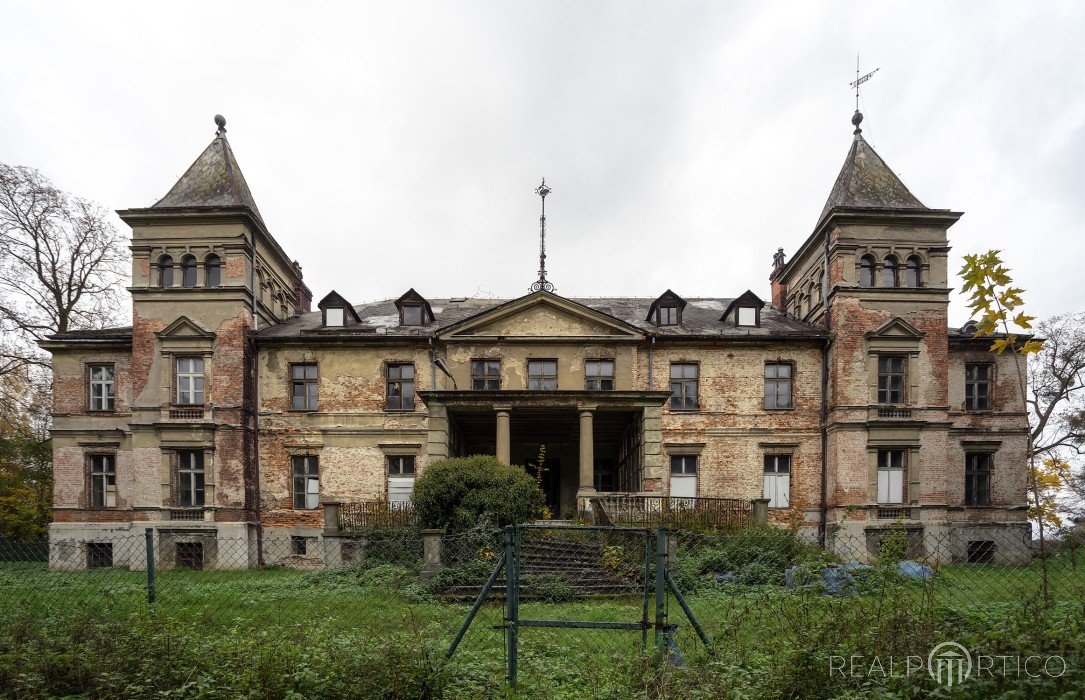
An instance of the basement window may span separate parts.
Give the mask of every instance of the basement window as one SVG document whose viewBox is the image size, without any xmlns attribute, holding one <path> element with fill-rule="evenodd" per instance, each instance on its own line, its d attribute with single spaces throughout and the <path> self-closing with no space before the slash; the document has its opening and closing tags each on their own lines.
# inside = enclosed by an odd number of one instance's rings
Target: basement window
<svg viewBox="0 0 1085 700">
<path fill-rule="evenodd" d="M 87 569 L 104 568 L 108 568 L 113 566 L 113 550 L 112 543 L 98 543 L 92 542 L 86 544 L 87 560 Z"/>
</svg>

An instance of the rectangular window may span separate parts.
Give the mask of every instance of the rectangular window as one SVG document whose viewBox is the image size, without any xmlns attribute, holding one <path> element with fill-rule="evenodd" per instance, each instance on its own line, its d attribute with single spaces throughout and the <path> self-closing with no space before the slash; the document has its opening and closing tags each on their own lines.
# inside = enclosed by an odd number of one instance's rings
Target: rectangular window
<svg viewBox="0 0 1085 700">
<path fill-rule="evenodd" d="M 753 307 L 738 307 L 737 312 L 737 326 L 750 326 L 752 327 L 757 325 L 757 310 Z"/>
<path fill-rule="evenodd" d="M 657 310 L 657 325 L 663 326 L 674 325 L 678 324 L 678 306 L 660 306 Z"/>
<path fill-rule="evenodd" d="M 303 410 L 314 411 L 318 409 L 317 399 L 318 379 L 318 369 L 316 364 L 306 363 L 308 364 L 291 364 L 292 388 L 292 409 L 297 410 Z"/>
<path fill-rule="evenodd" d="M 291 551 L 293 555 L 302 556 L 307 555 L 307 538 L 303 536 L 291 536 Z"/>
<path fill-rule="evenodd" d="M 387 410 L 396 410 L 409 411 L 414 410 L 414 380 L 415 368 L 413 364 L 407 363 L 403 364 L 389 364 L 387 368 L 387 386 L 386 390 Z"/>
<path fill-rule="evenodd" d="M 98 508 L 111 508 L 116 507 L 116 474 L 115 470 L 116 456 L 112 454 L 101 454 L 89 456 L 90 468 L 91 507 Z"/>
<path fill-rule="evenodd" d="M 528 390 L 557 390 L 558 385 L 557 380 L 557 360 L 528 360 Z"/>
<path fill-rule="evenodd" d="M 325 310 L 325 325 L 329 327 L 340 327 L 344 326 L 344 309 L 337 307 L 330 307 Z"/>
<path fill-rule="evenodd" d="M 697 494 L 697 477 L 698 455 L 673 455 L 670 457 L 671 469 L 670 494 L 671 498 L 695 498 Z"/>
<path fill-rule="evenodd" d="M 996 542 L 988 540 L 980 541 L 968 541 L 967 546 L 967 563 L 984 564 L 993 562 L 996 551 Z"/>
<path fill-rule="evenodd" d="M 319 507 L 319 472 L 318 457 L 310 455 L 292 456 L 293 486 L 293 508 L 298 509 L 315 509 Z"/>
<path fill-rule="evenodd" d="M 689 363 L 671 363 L 670 368 L 671 401 L 670 406 L 672 410 L 698 410 L 698 380 L 699 368 L 697 364 Z"/>
<path fill-rule="evenodd" d="M 878 356 L 878 404 L 899 404 L 904 403 L 905 364 L 906 358 L 902 356 Z"/>
<path fill-rule="evenodd" d="M 415 476 L 415 457 L 411 455 L 397 455 L 387 457 L 388 471 L 388 500 L 392 503 L 410 503 L 412 494 Z"/>
<path fill-rule="evenodd" d="M 763 497 L 769 500 L 768 508 L 788 508 L 790 504 L 789 499 L 790 487 L 791 455 L 764 455 L 764 493 Z"/>
<path fill-rule="evenodd" d="M 179 451 L 177 455 L 178 468 L 177 477 L 177 507 L 202 507 L 204 503 L 204 454 L 200 451 Z"/>
<path fill-rule="evenodd" d="M 406 304 L 402 306 L 402 324 L 406 326 L 419 326 L 423 325 L 423 306 L 414 304 Z"/>
<path fill-rule="evenodd" d="M 477 359 L 471 361 L 471 386 L 472 390 L 481 391 L 488 391 L 499 390 L 501 386 L 501 365 L 500 360 Z"/>
<path fill-rule="evenodd" d="M 202 542 L 177 542 L 175 548 L 175 567 L 196 570 L 202 570 L 204 566 L 204 554 Z"/>
<path fill-rule="evenodd" d="M 612 391 L 614 388 L 614 371 L 615 365 L 613 360 L 589 360 L 585 362 L 585 389 L 591 391 Z"/>
<path fill-rule="evenodd" d="M 115 407 L 115 378 L 113 365 L 89 365 L 89 398 L 91 411 L 113 411 Z"/>
<path fill-rule="evenodd" d="M 87 569 L 102 568 L 113 567 L 113 554 L 112 543 L 104 543 L 90 542 L 86 544 L 87 560 Z"/>
<path fill-rule="evenodd" d="M 990 399 L 991 391 L 991 364 L 967 364 L 966 369 L 965 398 L 965 410 L 970 411 L 986 411 L 991 409 Z"/>
<path fill-rule="evenodd" d="M 987 453 L 966 453 L 965 483 L 965 504 L 972 506 L 990 506 L 991 474 L 991 455 Z"/>
<path fill-rule="evenodd" d="M 904 504 L 904 478 L 905 454 L 904 450 L 878 450 L 877 500 L 878 504 Z"/>
<path fill-rule="evenodd" d="M 766 363 L 764 376 L 765 380 L 765 409 L 777 409 L 792 408 L 792 365 L 788 363 Z"/>
<path fill-rule="evenodd" d="M 197 357 L 182 357 L 176 359 L 176 381 L 177 403 L 188 405 L 202 405 L 204 401 L 204 359 Z"/>
</svg>

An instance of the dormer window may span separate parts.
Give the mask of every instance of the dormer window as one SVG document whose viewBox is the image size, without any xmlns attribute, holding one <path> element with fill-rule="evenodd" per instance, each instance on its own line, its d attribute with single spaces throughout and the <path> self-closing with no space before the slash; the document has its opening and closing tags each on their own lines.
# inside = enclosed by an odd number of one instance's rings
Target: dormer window
<svg viewBox="0 0 1085 700">
<path fill-rule="evenodd" d="M 663 326 L 678 325 L 678 306 L 660 306 L 657 311 L 656 325 Z"/>
<path fill-rule="evenodd" d="M 423 325 L 423 307 L 418 304 L 404 304 L 402 308 L 402 325 L 407 326 L 419 326 Z"/>
<path fill-rule="evenodd" d="M 395 305 L 400 313 L 400 326 L 424 326 L 428 323 L 434 321 L 433 311 L 428 301 L 412 288 L 395 301 Z"/>
<path fill-rule="evenodd" d="M 682 313 L 687 302 L 669 289 L 650 305 L 647 321 L 657 326 L 675 326 L 682 324 Z"/>
<path fill-rule="evenodd" d="M 322 312 L 323 326 L 328 327 L 343 327 L 350 323 L 360 323 L 361 319 L 350 303 L 335 291 L 331 291 L 317 305 Z M 283 312 L 284 316 L 286 310 L 284 305 Z"/>
<path fill-rule="evenodd" d="M 757 325 L 757 311 L 754 307 L 742 306 L 737 308 L 737 325 L 753 327 Z"/>
<path fill-rule="evenodd" d="M 761 310 L 765 303 L 751 291 L 747 290 L 745 293 L 730 302 L 719 321 L 739 327 L 760 327 Z M 799 295 L 796 305 L 796 314 L 801 313 L 803 305 L 803 297 Z"/>
<path fill-rule="evenodd" d="M 344 309 L 335 307 L 330 307 L 325 310 L 325 325 L 331 327 L 342 327 L 344 324 Z"/>
</svg>

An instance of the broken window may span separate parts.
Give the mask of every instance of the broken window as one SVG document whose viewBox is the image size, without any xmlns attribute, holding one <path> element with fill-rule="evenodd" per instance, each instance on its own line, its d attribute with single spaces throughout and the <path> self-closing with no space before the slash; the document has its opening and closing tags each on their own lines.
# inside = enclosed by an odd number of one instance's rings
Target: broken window
<svg viewBox="0 0 1085 700">
<path fill-rule="evenodd" d="M 176 381 L 177 403 L 187 405 L 202 405 L 204 401 L 204 359 L 199 357 L 181 357 L 176 360 Z"/>
<path fill-rule="evenodd" d="M 212 254 L 206 257 L 204 262 L 205 274 L 205 286 L 212 287 L 218 287 L 221 283 L 221 259 L 218 255 Z"/>
<path fill-rule="evenodd" d="M 318 457 L 310 455 L 292 456 L 293 482 L 293 508 L 298 509 L 315 509 L 319 507 L 319 472 Z"/>
<path fill-rule="evenodd" d="M 113 411 L 115 407 L 115 378 L 113 365 L 89 365 L 89 407 L 91 411 Z"/>
<path fill-rule="evenodd" d="M 591 391 L 612 391 L 614 388 L 614 373 L 615 365 L 613 360 L 588 360 L 585 364 L 585 389 Z"/>
<path fill-rule="evenodd" d="M 557 390 L 558 386 L 557 373 L 557 360 L 528 360 L 528 390 Z"/>
<path fill-rule="evenodd" d="M 318 369 L 316 364 L 310 363 L 291 364 L 292 409 L 312 411 L 318 410 L 317 398 L 318 378 Z"/>
<path fill-rule="evenodd" d="M 411 503 L 415 476 L 415 457 L 411 455 L 392 455 L 387 457 L 388 473 L 388 502 L 393 503 Z"/>
<path fill-rule="evenodd" d="M 501 386 L 501 365 L 500 360 L 478 359 L 471 361 L 471 388 L 476 391 L 485 390 L 499 390 Z"/>
<path fill-rule="evenodd" d="M 987 453 L 966 453 L 965 481 L 965 504 L 972 506 L 990 506 L 991 476 L 991 455 Z"/>
<path fill-rule="evenodd" d="M 179 451 L 177 455 L 177 506 L 182 507 L 202 507 L 204 503 L 205 486 L 204 455 L 202 451 Z"/>
<path fill-rule="evenodd" d="M 414 410 L 414 365 L 410 363 L 395 363 L 387 365 L 386 396 L 386 409 L 407 411 Z"/>
<path fill-rule="evenodd" d="M 900 404 L 904 402 L 905 363 L 906 358 L 902 356 L 890 355 L 879 355 L 878 360 L 878 389 L 877 400 L 879 404 Z"/>
<path fill-rule="evenodd" d="M 904 450 L 888 449 L 878 450 L 878 456 L 877 503 L 882 504 L 904 504 L 904 474 L 905 454 Z"/>
<path fill-rule="evenodd" d="M 792 365 L 788 363 L 766 363 L 764 372 L 765 384 L 764 392 L 766 409 L 775 409 L 792 408 Z"/>
<path fill-rule="evenodd" d="M 112 454 L 89 455 L 90 473 L 90 502 L 92 508 L 109 508 L 116 507 L 116 456 Z"/>
<path fill-rule="evenodd" d="M 698 382 L 699 366 L 694 363 L 671 363 L 670 368 L 671 401 L 670 406 L 672 410 L 698 410 Z"/>
<path fill-rule="evenodd" d="M 986 411 L 991 409 L 990 401 L 991 389 L 991 364 L 967 364 L 966 369 L 965 398 L 965 410 L 970 411 Z"/>
<path fill-rule="evenodd" d="M 302 556 L 307 555 L 307 538 L 303 536 L 291 536 L 291 550 L 293 555 Z"/>
</svg>

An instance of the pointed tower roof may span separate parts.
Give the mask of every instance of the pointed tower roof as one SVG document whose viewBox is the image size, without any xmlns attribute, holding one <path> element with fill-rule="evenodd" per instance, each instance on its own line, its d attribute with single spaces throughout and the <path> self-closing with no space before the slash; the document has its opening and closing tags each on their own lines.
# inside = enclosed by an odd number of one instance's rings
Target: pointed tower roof
<svg viewBox="0 0 1085 700">
<path fill-rule="evenodd" d="M 217 114 L 215 118 L 218 130 L 215 138 L 162 199 L 152 205 L 151 209 L 174 208 L 247 206 L 262 223 L 262 217 L 226 137 L 225 119 Z"/>
<path fill-rule="evenodd" d="M 851 121 L 855 126 L 853 142 L 819 219 L 823 220 L 832 209 L 837 207 L 855 209 L 901 209 L 930 210 L 915 197 L 862 136 L 860 126 L 863 116 L 857 111 Z"/>
</svg>

